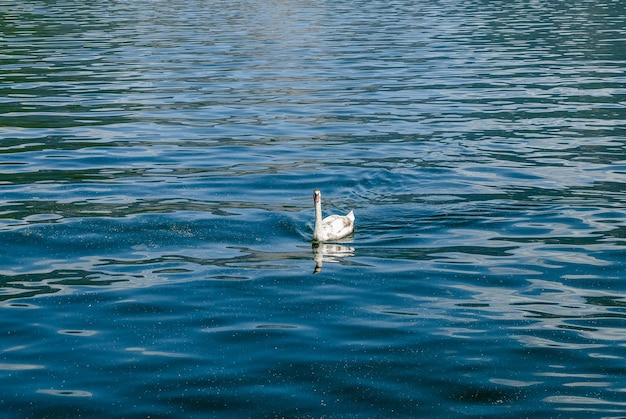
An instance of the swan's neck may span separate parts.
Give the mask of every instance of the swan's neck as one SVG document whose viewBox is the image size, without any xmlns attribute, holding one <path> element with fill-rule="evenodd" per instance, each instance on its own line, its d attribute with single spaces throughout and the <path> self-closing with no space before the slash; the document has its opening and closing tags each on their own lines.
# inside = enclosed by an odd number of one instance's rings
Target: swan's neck
<svg viewBox="0 0 626 419">
<path fill-rule="evenodd" d="M 313 237 L 314 240 L 318 240 L 321 235 L 322 231 L 322 216 L 321 201 L 318 196 L 315 200 L 315 221 Z"/>
</svg>

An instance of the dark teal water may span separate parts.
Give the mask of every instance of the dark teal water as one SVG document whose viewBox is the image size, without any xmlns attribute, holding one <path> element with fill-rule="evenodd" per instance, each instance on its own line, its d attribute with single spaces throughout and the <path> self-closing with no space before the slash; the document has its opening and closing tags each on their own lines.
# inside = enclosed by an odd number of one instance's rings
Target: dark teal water
<svg viewBox="0 0 626 419">
<path fill-rule="evenodd" d="M 578 1 L 253 1 L 44 1 L 0 2 L 0 408 L 5 417 L 315 417 L 626 417 L 626 5 L 622 0 Z M 326 212 L 356 211 L 355 236 L 340 244 L 311 245 L 314 188 L 322 189 Z"/>
</svg>

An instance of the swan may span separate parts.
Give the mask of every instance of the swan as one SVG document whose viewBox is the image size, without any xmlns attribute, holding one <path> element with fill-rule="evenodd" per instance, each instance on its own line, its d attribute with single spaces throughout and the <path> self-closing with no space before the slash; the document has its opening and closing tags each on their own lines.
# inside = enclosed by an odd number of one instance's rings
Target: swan
<svg viewBox="0 0 626 419">
<path fill-rule="evenodd" d="M 321 194 L 320 190 L 316 189 L 313 194 L 315 207 L 315 222 L 313 236 L 313 241 L 321 242 L 337 240 L 345 237 L 353 233 L 354 229 L 354 223 L 355 217 L 353 211 L 350 211 L 346 216 L 332 215 L 322 219 L 321 198 Z"/>
</svg>

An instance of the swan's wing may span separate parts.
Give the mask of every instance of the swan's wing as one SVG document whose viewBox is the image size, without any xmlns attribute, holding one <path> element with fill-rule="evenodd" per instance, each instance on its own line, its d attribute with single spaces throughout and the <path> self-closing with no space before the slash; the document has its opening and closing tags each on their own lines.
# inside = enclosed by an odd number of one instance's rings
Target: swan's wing
<svg viewBox="0 0 626 419">
<path fill-rule="evenodd" d="M 339 239 L 348 235 L 352 233 L 354 229 L 354 215 L 352 211 L 347 216 L 331 215 L 325 218 L 322 222 L 323 227 L 324 235 L 329 240 L 334 240 Z"/>
<path fill-rule="evenodd" d="M 326 217 L 322 222 L 324 229 L 328 231 L 339 231 L 345 228 L 346 226 L 351 220 L 344 216 L 335 215 L 331 215 Z"/>
</svg>

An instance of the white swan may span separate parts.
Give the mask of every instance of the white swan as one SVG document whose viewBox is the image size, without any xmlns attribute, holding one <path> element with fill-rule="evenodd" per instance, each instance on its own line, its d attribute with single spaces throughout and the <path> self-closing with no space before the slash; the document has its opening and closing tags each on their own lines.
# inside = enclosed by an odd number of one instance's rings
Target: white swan
<svg viewBox="0 0 626 419">
<path fill-rule="evenodd" d="M 313 241 L 323 242 L 337 240 L 352 234 L 354 230 L 354 222 L 355 218 L 352 210 L 346 216 L 332 215 L 322 219 L 321 198 L 321 192 L 317 188 L 314 192 L 315 214 L 315 222 L 313 236 Z"/>
</svg>

